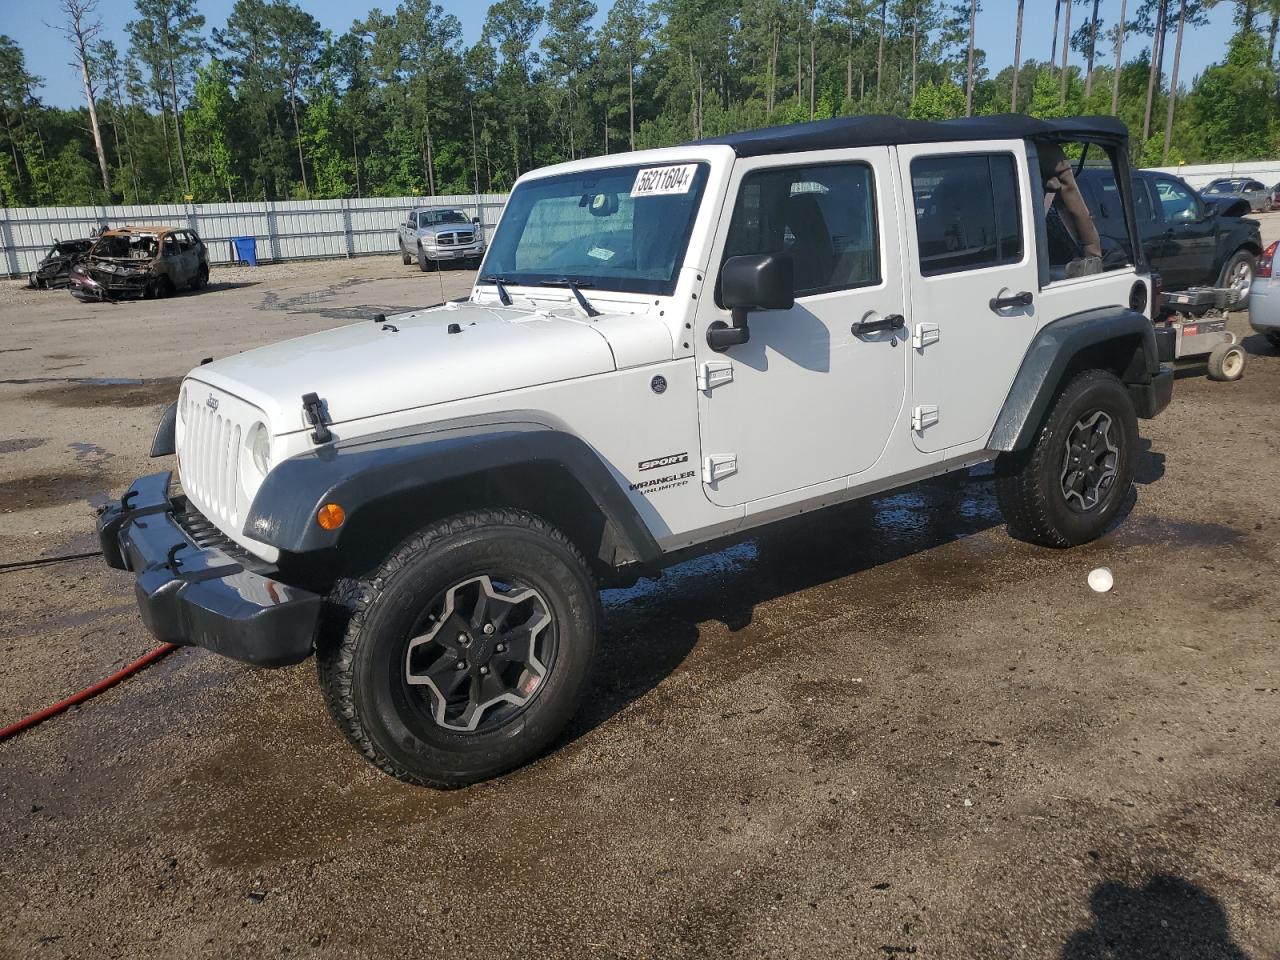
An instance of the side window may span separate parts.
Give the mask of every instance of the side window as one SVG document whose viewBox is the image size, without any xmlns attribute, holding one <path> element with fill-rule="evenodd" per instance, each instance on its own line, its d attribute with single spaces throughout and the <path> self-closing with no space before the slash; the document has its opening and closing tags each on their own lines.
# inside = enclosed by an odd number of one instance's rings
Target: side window
<svg viewBox="0 0 1280 960">
<path fill-rule="evenodd" d="M 1188 189 L 1175 181 L 1164 179 L 1157 179 L 1154 184 L 1163 214 L 1163 219 L 1168 222 L 1193 221 L 1199 218 L 1199 206 L 1195 198 Z"/>
<path fill-rule="evenodd" d="M 911 164 L 921 271 L 926 276 L 981 268 L 1016 262 L 1022 258 L 1023 246 L 1018 207 L 1018 179 L 1013 155 L 1004 153 L 915 158 Z"/>
<path fill-rule="evenodd" d="M 793 260 L 795 297 L 877 284 L 881 281 L 880 250 L 874 192 L 874 175 L 868 164 L 850 162 L 762 170 L 750 173 L 742 180 L 726 242 L 725 257 L 764 253 L 789 253 Z"/>
<path fill-rule="evenodd" d="M 162 256 L 168 257 L 178 254 L 178 247 L 174 234 L 169 234 L 164 237 L 162 248 Z"/>
<path fill-rule="evenodd" d="M 1152 202 L 1147 181 L 1141 177 L 1133 177 L 1134 202 L 1136 219 L 1139 224 L 1154 222 L 1158 220 L 1154 206 Z"/>
</svg>

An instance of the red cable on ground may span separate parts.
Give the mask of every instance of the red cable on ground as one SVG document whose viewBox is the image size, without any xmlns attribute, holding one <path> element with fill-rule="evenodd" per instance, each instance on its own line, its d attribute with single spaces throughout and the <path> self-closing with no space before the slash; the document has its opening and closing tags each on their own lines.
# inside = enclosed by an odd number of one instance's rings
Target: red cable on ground
<svg viewBox="0 0 1280 960">
<path fill-rule="evenodd" d="M 73 695 L 42 709 L 0 729 L 0 741 L 3 741 L 101 693 L 112 686 L 152 664 L 178 648 L 177 644 L 165 643 L 118 671 Z"/>
</svg>

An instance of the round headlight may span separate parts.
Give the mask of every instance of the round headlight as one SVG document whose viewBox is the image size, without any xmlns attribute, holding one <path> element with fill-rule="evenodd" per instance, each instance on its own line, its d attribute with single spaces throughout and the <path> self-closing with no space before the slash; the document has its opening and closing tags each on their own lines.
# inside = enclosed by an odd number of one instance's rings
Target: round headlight
<svg viewBox="0 0 1280 960">
<path fill-rule="evenodd" d="M 253 466 L 261 476 L 265 476 L 270 468 L 270 436 L 265 424 L 258 422 L 251 428 L 248 445 Z"/>
</svg>

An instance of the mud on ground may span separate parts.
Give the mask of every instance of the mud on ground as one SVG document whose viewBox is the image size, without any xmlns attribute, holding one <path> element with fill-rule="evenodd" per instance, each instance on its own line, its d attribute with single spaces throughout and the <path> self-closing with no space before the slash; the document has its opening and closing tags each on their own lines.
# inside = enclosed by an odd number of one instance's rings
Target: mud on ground
<svg viewBox="0 0 1280 960">
<path fill-rule="evenodd" d="M 448 794 L 408 788 L 367 767 L 327 721 L 310 665 L 263 672 L 187 649 L 83 707 L 0 747 L 0 957 L 486 956 L 639 957 L 1280 957 L 1280 656 L 1278 450 L 1280 355 L 1249 336 L 1250 367 L 1240 384 L 1212 384 L 1187 366 L 1166 415 L 1141 426 L 1146 442 L 1129 515 L 1101 542 L 1069 552 L 1046 551 L 1009 540 L 1000 523 L 987 472 L 942 480 L 808 519 L 671 571 L 663 580 L 607 594 L 603 654 L 586 705 L 566 735 L 540 762 L 495 782 Z M 92 549 L 90 505 L 155 465 L 143 457 L 171 378 L 204 357 L 345 321 L 366 302 L 434 303 L 437 280 L 387 259 L 254 274 L 251 285 L 131 308 L 1 298 L 0 493 L 0 563 Z M 90 561 L 0 572 L 0 721 L 12 719 L 102 676 L 153 646 L 133 607 L 131 579 Z M 1084 577 L 1099 564 L 1115 572 L 1113 593 L 1090 593 Z"/>
</svg>

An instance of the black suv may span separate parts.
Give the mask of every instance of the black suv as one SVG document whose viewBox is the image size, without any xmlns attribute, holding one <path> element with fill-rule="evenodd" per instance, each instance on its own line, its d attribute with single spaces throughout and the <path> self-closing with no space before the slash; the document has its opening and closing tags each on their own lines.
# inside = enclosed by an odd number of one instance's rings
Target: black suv
<svg viewBox="0 0 1280 960">
<path fill-rule="evenodd" d="M 1240 309 L 1246 305 L 1258 255 L 1262 252 L 1259 223 L 1236 213 L 1237 208 L 1248 212 L 1247 204 L 1222 204 L 1205 200 L 1183 180 L 1169 174 L 1152 171 L 1134 171 L 1133 178 L 1135 208 L 1138 228 L 1148 263 L 1160 274 L 1166 289 L 1179 290 L 1195 286 L 1233 287 L 1241 291 Z M 1116 251 L 1128 245 L 1114 178 L 1109 168 L 1086 167 L 1077 178 L 1104 244 L 1104 259 L 1109 247 Z"/>
</svg>

